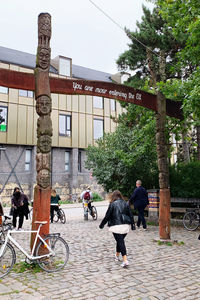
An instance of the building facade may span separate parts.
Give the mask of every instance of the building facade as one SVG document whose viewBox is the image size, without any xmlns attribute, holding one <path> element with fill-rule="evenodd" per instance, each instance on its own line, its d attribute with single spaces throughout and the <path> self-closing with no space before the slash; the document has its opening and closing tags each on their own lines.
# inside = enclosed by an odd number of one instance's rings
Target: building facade
<svg viewBox="0 0 200 300">
<path fill-rule="evenodd" d="M 52 100 L 52 111 L 51 115 L 53 128 L 52 147 L 52 173 L 51 177 L 52 187 L 55 187 L 63 200 L 71 199 L 74 201 L 86 184 L 90 184 L 94 190 L 100 193 L 104 193 L 102 187 L 97 185 L 95 178 L 92 177 L 92 172 L 85 169 L 86 148 L 90 145 L 94 145 L 96 140 L 105 133 L 114 132 L 116 125 L 110 116 L 116 117 L 123 112 L 123 108 L 115 100 L 101 97 L 82 95 L 73 95 L 51 94 Z M 28 194 L 31 200 L 33 197 L 33 188 L 36 183 L 36 165 L 35 161 L 37 138 L 37 116 L 35 106 L 34 92 L 26 90 L 20 90 L 0 86 L 0 114 L 4 121 L 0 125 L 0 182 L 1 196 L 2 200 L 8 201 L 15 186 L 20 185 L 23 191 Z M 72 64 L 72 59 L 65 57 L 59 56 L 51 60 L 50 77 L 95 80 L 109 82 L 113 82 L 113 80 L 119 80 L 119 76 L 113 76 L 110 74 L 86 68 Z M 21 72 L 34 73 L 36 56 L 34 55 L 11 49 L 0 47 L 0 68 L 8 69 Z"/>
</svg>

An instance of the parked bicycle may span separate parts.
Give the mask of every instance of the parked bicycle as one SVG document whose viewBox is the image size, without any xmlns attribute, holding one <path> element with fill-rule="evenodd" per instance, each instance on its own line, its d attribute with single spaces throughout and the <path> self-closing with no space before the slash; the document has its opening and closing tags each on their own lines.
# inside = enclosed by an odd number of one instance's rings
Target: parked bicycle
<svg viewBox="0 0 200 300">
<path fill-rule="evenodd" d="M 6 216 L 2 216 L 3 220 L 2 224 L 0 226 L 0 240 L 4 240 L 5 238 L 5 236 L 8 230 L 12 230 L 13 226 L 12 222 L 10 221 L 11 219 L 11 217 Z"/>
<path fill-rule="evenodd" d="M 93 220 L 97 220 L 97 210 L 95 206 L 91 205 L 91 208 L 89 208 L 88 203 L 88 201 L 86 201 L 83 203 L 84 215 L 84 220 L 88 220 L 88 215 L 92 216 Z M 91 204 L 93 201 L 90 200 Z"/>
<path fill-rule="evenodd" d="M 187 230 L 192 231 L 196 230 L 200 225 L 200 210 L 199 206 L 196 208 L 187 209 L 185 214 L 183 218 L 183 224 L 184 226 Z"/>
<path fill-rule="evenodd" d="M 65 267 L 69 257 L 69 248 L 67 242 L 61 237 L 59 233 L 48 234 L 43 239 L 39 234 L 41 226 L 47 223 L 47 221 L 35 221 L 36 224 L 39 224 L 38 230 L 24 230 L 20 231 L 12 230 L 8 230 L 5 241 L 0 241 L 0 279 L 6 275 L 11 271 L 16 261 L 16 253 L 14 248 L 10 242 L 12 242 L 26 257 L 27 262 L 37 262 L 42 269 L 47 272 L 55 272 Z M 13 234 L 20 234 L 31 233 L 35 233 L 35 237 L 32 250 L 30 254 L 25 250 L 13 235 Z"/>
<path fill-rule="evenodd" d="M 58 210 L 56 211 L 54 211 L 53 222 L 57 222 L 59 221 L 63 224 L 67 223 L 66 222 L 66 217 L 63 209 L 58 206 Z"/>
</svg>

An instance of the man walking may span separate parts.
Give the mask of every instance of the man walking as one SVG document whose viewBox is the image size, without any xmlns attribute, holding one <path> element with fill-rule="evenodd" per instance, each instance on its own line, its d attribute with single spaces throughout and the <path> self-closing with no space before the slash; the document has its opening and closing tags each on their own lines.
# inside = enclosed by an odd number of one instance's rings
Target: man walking
<svg viewBox="0 0 200 300">
<path fill-rule="evenodd" d="M 145 231 L 147 227 L 146 225 L 146 221 L 144 217 L 144 211 L 145 207 L 149 204 L 148 198 L 148 194 L 145 188 L 142 187 L 142 183 L 141 180 L 137 180 L 136 183 L 136 188 L 130 198 L 130 204 L 132 204 L 134 205 L 134 209 L 137 209 L 138 211 L 138 216 L 137 227 L 139 228 L 142 221 L 143 228 Z"/>
</svg>

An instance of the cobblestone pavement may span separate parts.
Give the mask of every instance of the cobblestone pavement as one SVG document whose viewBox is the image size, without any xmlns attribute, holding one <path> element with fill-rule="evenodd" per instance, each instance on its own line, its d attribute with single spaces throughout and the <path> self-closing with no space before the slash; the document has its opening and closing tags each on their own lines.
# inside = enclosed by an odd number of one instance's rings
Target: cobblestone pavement
<svg viewBox="0 0 200 300">
<path fill-rule="evenodd" d="M 189 232 L 181 227 L 171 227 L 171 239 L 181 241 L 185 244 L 161 245 L 152 240 L 158 238 L 158 226 L 149 226 L 148 231 L 136 230 L 128 234 L 126 241 L 130 266 L 125 269 L 121 268 L 120 264 L 115 262 L 113 258 L 115 247 L 114 239 L 106 227 L 101 231 L 98 226 L 101 220 L 94 221 L 90 220 L 84 222 L 81 216 L 71 221 L 69 217 L 66 224 L 51 224 L 51 232 L 61 232 L 63 238 L 68 242 L 70 249 L 70 254 L 69 261 L 65 269 L 57 273 L 47 273 L 43 271 L 36 273 L 27 270 L 22 273 L 17 273 L 13 271 L 0 281 L 0 300 L 21 299 L 31 300 L 34 299 L 40 300 L 67 299 L 93 299 L 97 300 L 112 299 L 116 300 L 121 299 L 146 300 L 166 299 L 181 300 L 196 300 L 200 299 L 200 266 L 199 262 L 200 252 L 200 241 L 197 239 L 200 231 Z M 27 220 L 24 227 L 29 228 L 30 224 Z M 28 243 L 27 237 L 22 242 Z M 18 255 L 17 263 L 20 259 Z"/>
</svg>

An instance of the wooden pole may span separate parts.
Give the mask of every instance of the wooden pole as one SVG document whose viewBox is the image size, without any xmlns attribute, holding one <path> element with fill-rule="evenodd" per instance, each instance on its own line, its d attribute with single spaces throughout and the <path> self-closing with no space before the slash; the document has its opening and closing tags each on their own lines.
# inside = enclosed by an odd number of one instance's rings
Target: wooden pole
<svg viewBox="0 0 200 300">
<path fill-rule="evenodd" d="M 39 225 L 34 223 L 36 221 L 47 221 L 46 225 L 42 226 L 41 230 L 41 234 L 48 234 L 49 232 L 50 205 L 51 185 L 51 148 L 52 126 L 51 115 L 52 105 L 49 78 L 49 72 L 51 52 L 50 46 L 51 30 L 51 16 L 47 13 L 41 13 L 38 17 L 38 43 L 35 76 L 35 88 L 36 110 L 38 115 L 37 126 L 37 146 L 36 163 L 37 179 L 36 177 L 37 184 L 34 190 L 33 215 L 32 224 L 32 230 L 37 230 Z M 31 242 L 31 249 L 33 245 L 35 235 L 32 233 Z"/>
</svg>

